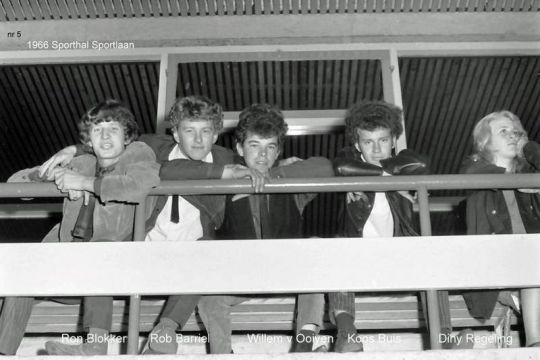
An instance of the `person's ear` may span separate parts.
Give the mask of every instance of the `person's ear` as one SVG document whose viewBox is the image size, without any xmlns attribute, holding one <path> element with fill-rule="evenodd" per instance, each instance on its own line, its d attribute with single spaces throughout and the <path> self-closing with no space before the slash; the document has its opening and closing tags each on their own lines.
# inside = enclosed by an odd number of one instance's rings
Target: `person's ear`
<svg viewBox="0 0 540 360">
<path fill-rule="evenodd" d="M 244 156 L 244 153 L 242 145 L 238 142 L 236 144 L 236 148 L 239 155 L 242 157 Z"/>
<path fill-rule="evenodd" d="M 176 142 L 176 143 L 180 143 L 180 141 L 177 127 L 176 126 L 172 128 L 171 129 L 171 130 L 173 137 Z"/>
<path fill-rule="evenodd" d="M 392 136 L 392 149 L 396 149 L 397 141 L 397 140 L 396 136 Z"/>
<path fill-rule="evenodd" d="M 214 133 L 213 138 L 213 139 L 212 143 L 215 144 L 219 136 L 219 135 L 218 133 Z"/>
</svg>

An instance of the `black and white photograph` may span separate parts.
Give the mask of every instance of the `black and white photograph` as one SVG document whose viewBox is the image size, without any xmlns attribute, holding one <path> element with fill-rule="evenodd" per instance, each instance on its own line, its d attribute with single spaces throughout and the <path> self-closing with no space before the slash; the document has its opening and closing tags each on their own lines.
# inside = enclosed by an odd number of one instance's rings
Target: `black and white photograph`
<svg viewBox="0 0 540 360">
<path fill-rule="evenodd" d="M 67 356 L 177 356 L 192 359 L 364 359 L 387 360 L 480 359 L 540 359 L 540 0 L 0 0 L 0 355 L 16 357 Z"/>
</svg>

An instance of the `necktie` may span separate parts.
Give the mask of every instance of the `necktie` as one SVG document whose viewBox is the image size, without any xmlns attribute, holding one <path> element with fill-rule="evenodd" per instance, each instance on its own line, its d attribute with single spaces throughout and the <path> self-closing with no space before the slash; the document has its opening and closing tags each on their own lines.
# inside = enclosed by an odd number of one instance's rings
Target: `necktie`
<svg viewBox="0 0 540 360">
<path fill-rule="evenodd" d="M 177 195 L 172 195 L 171 214 L 171 216 L 170 221 L 177 224 L 178 222 L 179 224 L 179 208 L 178 210 L 179 204 L 178 206 L 179 200 L 179 196 Z"/>
</svg>

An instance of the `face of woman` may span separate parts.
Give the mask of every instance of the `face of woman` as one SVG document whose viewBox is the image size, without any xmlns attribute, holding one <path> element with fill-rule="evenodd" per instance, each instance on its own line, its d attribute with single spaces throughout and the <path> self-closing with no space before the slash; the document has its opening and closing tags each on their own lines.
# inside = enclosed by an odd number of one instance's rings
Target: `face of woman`
<svg viewBox="0 0 540 360">
<path fill-rule="evenodd" d="M 520 129 L 516 128 L 511 120 L 507 118 L 501 117 L 490 122 L 491 134 L 491 139 L 488 148 L 494 158 L 496 163 L 513 160 L 519 153 L 519 149 L 518 142 L 524 135 Z"/>
</svg>

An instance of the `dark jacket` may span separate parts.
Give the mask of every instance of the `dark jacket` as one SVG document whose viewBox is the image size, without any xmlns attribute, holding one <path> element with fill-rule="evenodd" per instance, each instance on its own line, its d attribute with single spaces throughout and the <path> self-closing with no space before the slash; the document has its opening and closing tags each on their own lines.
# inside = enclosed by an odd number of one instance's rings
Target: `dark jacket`
<svg viewBox="0 0 540 360">
<path fill-rule="evenodd" d="M 473 235 L 494 234 L 512 234 L 510 215 L 502 191 L 498 190 L 482 190 L 471 192 L 466 198 L 466 214 L 467 234 Z M 527 233 L 540 233 L 540 195 L 514 191 L 520 214 Z M 465 300 L 473 317 L 489 319 L 497 302 L 499 291 L 495 290 L 482 290 L 480 291 L 468 291 L 464 293 Z M 482 157 L 475 156 L 467 159 L 463 162 L 460 172 L 466 174 L 504 174 L 506 170 L 491 163 Z M 540 167 L 540 145 L 534 142 L 528 142 L 524 148 L 524 154 L 527 161 L 523 163 L 517 173 L 528 173 L 537 172 Z"/>
<path fill-rule="evenodd" d="M 158 163 L 161 163 L 160 176 L 161 180 L 182 180 L 205 179 L 220 179 L 225 165 L 233 163 L 234 156 L 234 152 L 230 150 L 217 145 L 213 146 L 211 151 L 213 158 L 213 163 L 209 164 L 202 161 L 179 159 L 168 161 L 168 156 L 176 144 L 172 136 L 164 135 L 152 135 L 149 134 L 140 136 L 139 141 L 143 141 L 153 149 L 156 155 Z M 221 226 L 223 220 L 225 205 L 225 195 L 188 195 L 183 197 L 200 211 L 201 222 L 202 226 L 204 239 L 211 239 L 215 237 L 215 230 Z M 159 196 L 153 209 L 152 213 L 146 223 L 146 230 L 149 231 L 154 227 L 157 217 L 162 210 L 167 200 L 167 196 Z"/>
<path fill-rule="evenodd" d="M 218 239 L 265 239 L 298 238 L 303 237 L 303 222 L 302 213 L 305 206 L 317 195 L 309 193 L 300 193 L 296 194 L 257 194 L 232 201 L 234 195 L 227 195 L 225 218 L 222 228 L 218 232 Z M 274 178 L 304 178 L 329 177 L 333 176 L 332 166 L 328 159 L 320 157 L 313 157 L 306 160 L 300 161 L 287 166 L 275 166 L 270 171 L 270 176 Z M 242 158 L 236 157 L 236 164 L 245 165 Z"/>
<path fill-rule="evenodd" d="M 406 172 L 402 169 L 396 169 L 395 164 L 382 162 L 383 168 L 366 162 L 362 158 L 361 153 L 353 146 L 344 148 L 340 151 L 334 161 L 334 168 L 336 175 L 345 176 L 376 176 L 381 175 L 385 171 L 393 175 L 407 174 L 408 175 L 418 175 L 428 173 L 428 167 L 426 159 L 410 150 L 404 150 L 398 156 L 404 154 L 408 164 Z M 375 192 L 364 192 L 365 197 L 357 201 L 352 202 L 348 204 L 344 201 L 340 209 L 340 217 L 341 221 L 338 232 L 338 236 L 347 237 L 362 237 L 364 226 L 372 210 L 375 197 Z M 413 215 L 412 204 L 397 192 L 388 190 L 385 194 L 391 210 L 394 224 L 393 236 L 415 236 L 419 235 L 417 227 L 413 223 Z"/>
</svg>

